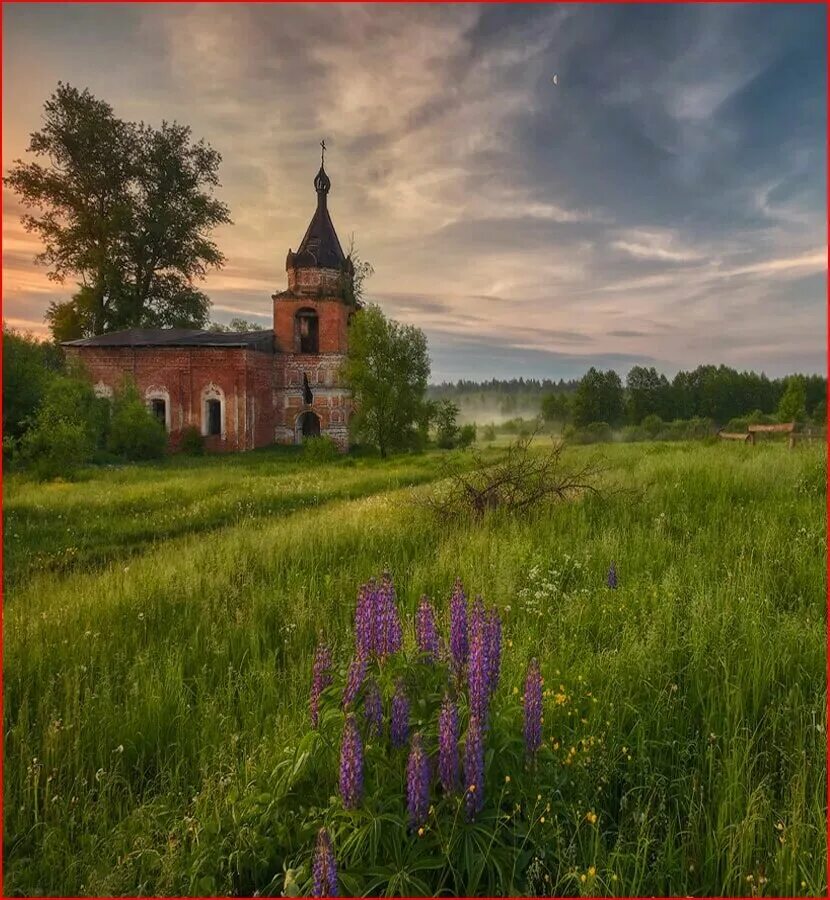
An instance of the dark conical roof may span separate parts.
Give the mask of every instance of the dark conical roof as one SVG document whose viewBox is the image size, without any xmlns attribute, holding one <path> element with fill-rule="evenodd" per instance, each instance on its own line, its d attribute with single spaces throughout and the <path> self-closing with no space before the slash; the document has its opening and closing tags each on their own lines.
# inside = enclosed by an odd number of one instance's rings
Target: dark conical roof
<svg viewBox="0 0 830 900">
<path fill-rule="evenodd" d="M 346 260 L 327 208 L 327 197 L 331 184 L 322 164 L 313 184 L 317 193 L 317 207 L 300 245 L 293 257 L 293 266 L 297 268 L 326 268 L 339 269 L 345 264 Z"/>
</svg>

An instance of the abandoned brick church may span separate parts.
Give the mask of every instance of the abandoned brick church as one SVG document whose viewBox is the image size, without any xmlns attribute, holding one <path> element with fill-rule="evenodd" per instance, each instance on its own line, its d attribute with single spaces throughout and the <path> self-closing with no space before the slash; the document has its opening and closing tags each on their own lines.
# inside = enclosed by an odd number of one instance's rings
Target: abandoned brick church
<svg viewBox="0 0 830 900">
<path fill-rule="evenodd" d="M 326 205 L 331 183 L 322 163 L 314 182 L 318 204 L 297 252 L 289 251 L 286 263 L 288 289 L 273 295 L 273 330 L 244 333 L 220 333 L 189 329 L 129 329 L 65 343 L 68 355 L 80 360 L 93 381 L 97 395 L 109 397 L 130 375 L 150 408 L 166 426 L 172 448 L 176 448 L 186 427 L 195 426 L 202 432 L 207 450 L 222 451 L 247 450 L 275 443 L 299 443 L 307 436 L 329 435 L 343 451 L 348 448 L 348 423 L 351 407 L 350 393 L 339 380 L 339 369 L 346 353 L 348 320 L 356 308 L 353 292 L 354 265 L 342 249 Z"/>
</svg>

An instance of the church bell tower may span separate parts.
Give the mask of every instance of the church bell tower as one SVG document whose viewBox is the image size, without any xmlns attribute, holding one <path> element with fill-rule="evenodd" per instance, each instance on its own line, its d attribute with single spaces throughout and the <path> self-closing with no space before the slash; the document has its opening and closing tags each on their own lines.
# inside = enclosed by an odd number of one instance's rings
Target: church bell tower
<svg viewBox="0 0 830 900">
<path fill-rule="evenodd" d="M 313 183 L 317 198 L 316 209 L 296 253 L 289 249 L 286 261 L 287 290 L 273 294 L 274 330 L 278 360 L 278 377 L 282 390 L 276 393 L 282 408 L 276 410 L 276 442 L 301 443 L 305 438 L 328 434 L 344 452 L 348 447 L 348 420 L 351 407 L 350 394 L 340 382 L 339 370 L 346 353 L 349 318 L 355 309 L 353 289 L 354 266 L 349 256 L 344 254 L 328 210 L 328 196 L 332 183 L 324 168 L 325 141 L 321 141 L 321 165 Z"/>
</svg>

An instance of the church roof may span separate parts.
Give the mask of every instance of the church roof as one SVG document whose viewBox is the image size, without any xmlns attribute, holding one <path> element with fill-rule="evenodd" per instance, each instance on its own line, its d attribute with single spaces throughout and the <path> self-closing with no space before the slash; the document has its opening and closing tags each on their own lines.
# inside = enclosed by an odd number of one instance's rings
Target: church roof
<svg viewBox="0 0 830 900">
<path fill-rule="evenodd" d="M 143 328 L 133 328 L 70 341 L 63 342 L 63 346 L 100 348 L 115 347 L 201 347 L 244 348 L 273 353 L 273 332 L 269 330 L 239 333 L 214 332 L 195 329 L 173 328 L 165 329 Z"/>
<path fill-rule="evenodd" d="M 327 208 L 327 195 L 331 186 L 331 181 L 324 168 L 323 160 L 314 181 L 314 186 L 317 193 L 317 207 L 305 234 L 296 253 L 289 252 L 289 266 L 296 268 L 323 268 L 340 269 L 347 261 L 339 241 Z"/>
</svg>

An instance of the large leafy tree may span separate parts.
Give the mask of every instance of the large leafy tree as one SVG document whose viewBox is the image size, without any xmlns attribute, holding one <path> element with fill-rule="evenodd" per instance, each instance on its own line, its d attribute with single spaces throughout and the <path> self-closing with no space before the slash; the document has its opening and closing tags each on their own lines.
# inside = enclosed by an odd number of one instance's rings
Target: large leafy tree
<svg viewBox="0 0 830 900">
<path fill-rule="evenodd" d="M 784 422 L 803 422 L 806 418 L 806 385 L 803 377 L 796 375 L 788 378 L 786 384 L 786 388 L 782 396 L 777 410 L 779 421 Z"/>
<path fill-rule="evenodd" d="M 605 422 L 611 425 L 618 425 L 623 418 L 624 402 L 622 383 L 617 373 L 612 370 L 602 372 L 592 366 L 581 380 L 574 396 L 572 408 L 574 423 L 578 426 L 584 426 L 594 422 Z"/>
<path fill-rule="evenodd" d="M 378 447 L 383 458 L 392 450 L 404 449 L 416 443 L 426 424 L 430 408 L 425 399 L 430 369 L 426 337 L 420 329 L 387 319 L 377 305 L 368 305 L 353 315 L 349 330 L 349 348 L 343 371 L 344 377 L 353 394 L 355 405 L 351 426 L 356 437 Z"/>
<path fill-rule="evenodd" d="M 214 196 L 221 156 L 203 141 L 193 141 L 189 127 L 164 121 L 159 128 L 124 121 L 116 117 L 111 106 L 88 92 L 60 82 L 45 105 L 42 129 L 32 134 L 28 150 L 40 161 L 14 163 L 6 180 L 29 211 L 23 218 L 24 227 L 39 236 L 44 248 L 36 260 L 48 266 L 50 279 L 62 284 L 74 277 L 79 287 L 70 300 L 51 304 L 46 316 L 56 339 L 63 340 L 129 327 L 203 327 L 208 319 L 209 299 L 194 286 L 212 268 L 222 267 L 225 259 L 209 235 L 216 226 L 230 222 L 228 207 Z"/>
<path fill-rule="evenodd" d="M 670 385 L 665 375 L 658 374 L 654 367 L 633 366 L 626 378 L 627 396 L 626 406 L 629 421 L 633 424 L 638 424 L 649 415 L 655 415 L 666 418 L 670 412 Z"/>
</svg>

